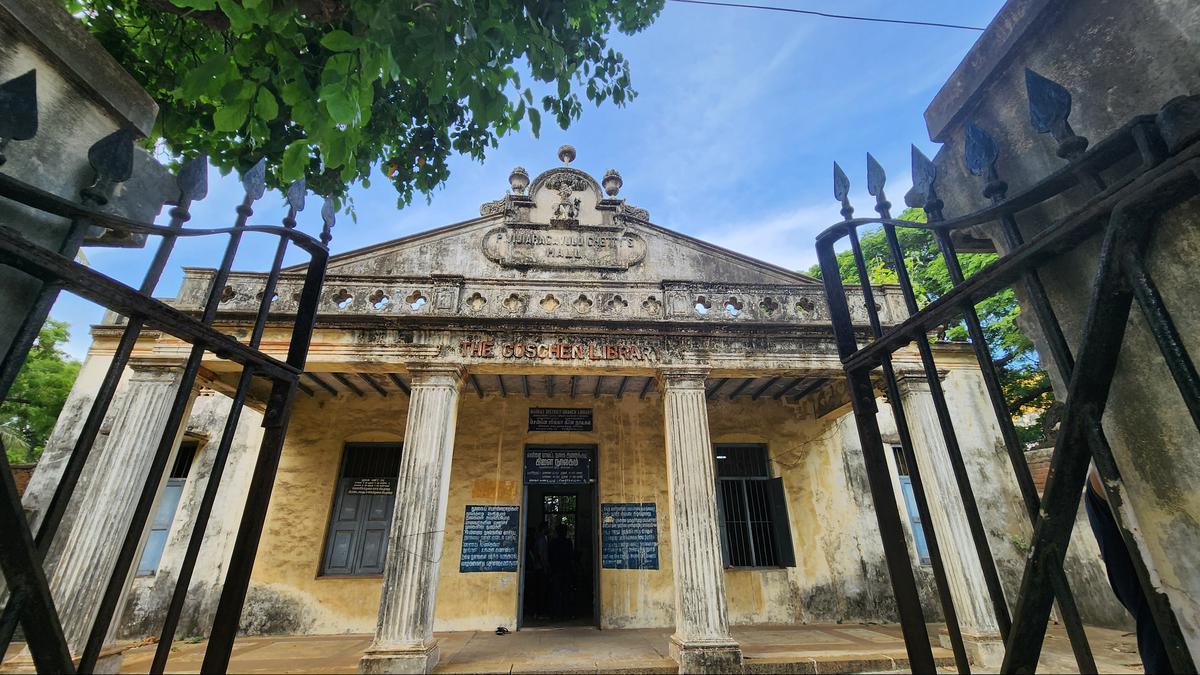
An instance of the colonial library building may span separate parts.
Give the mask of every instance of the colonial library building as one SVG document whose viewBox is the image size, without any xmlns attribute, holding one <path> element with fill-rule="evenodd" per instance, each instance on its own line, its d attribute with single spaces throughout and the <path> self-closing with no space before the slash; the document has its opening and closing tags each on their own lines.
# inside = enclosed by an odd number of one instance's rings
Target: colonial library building
<svg viewBox="0 0 1200 675">
<path fill-rule="evenodd" d="M 561 626 L 671 629 L 669 651 L 685 669 L 733 667 L 742 657 L 730 625 L 890 621 L 895 613 L 859 445 L 820 282 L 665 228 L 620 196 L 621 175 L 610 170 L 599 180 L 571 166 L 576 151 L 564 145 L 559 164 L 532 179 L 521 167 L 511 171 L 507 195 L 482 205 L 477 218 L 333 256 L 305 375 L 282 457 L 241 626 L 249 635 L 375 634 L 360 666 L 367 672 L 431 670 L 439 658 L 435 632 Z M 128 521 L 130 468 L 153 450 L 189 347 L 167 335 L 144 332 L 80 489 L 89 494 L 63 524 L 50 575 L 68 638 L 78 648 L 106 572 L 93 563 L 120 545 L 105 523 Z M 121 613 L 118 638 L 157 635 L 174 582 L 239 372 L 232 363 L 209 358 Z M 1010 593 L 1019 581 L 1028 522 L 969 346 L 938 342 L 934 351 L 951 407 L 963 414 L 958 434 L 995 554 Z M 999 639 L 963 515 L 954 508 L 957 488 L 939 436 L 930 393 L 915 353 L 897 355 L 903 397 L 963 632 L 981 650 Z M 262 433 L 260 415 L 240 420 L 179 633 L 204 634 L 210 624 Z M 93 345 L 24 503 L 35 518 L 48 498 L 122 329 L 118 318 L 93 328 Z M 258 306 L 265 275 L 234 272 L 225 289 L 218 326 L 244 336 Z M 264 348 L 285 351 L 303 268 L 285 269 Z M 1073 584 L 1086 620 L 1093 587 L 1106 591 L 1092 543 L 1083 541 L 1072 554 Z M 904 462 L 887 452 L 915 563 L 927 558 Z M 174 306 L 198 312 L 215 271 L 189 267 Z M 886 323 L 901 321 L 905 312 L 898 291 L 883 285 L 875 295 Z M 930 618 L 939 616 L 931 573 L 919 575 Z M 889 442 L 897 442 L 885 404 L 879 413 Z M 857 318 L 867 324 L 861 296 L 850 296 Z"/>
</svg>

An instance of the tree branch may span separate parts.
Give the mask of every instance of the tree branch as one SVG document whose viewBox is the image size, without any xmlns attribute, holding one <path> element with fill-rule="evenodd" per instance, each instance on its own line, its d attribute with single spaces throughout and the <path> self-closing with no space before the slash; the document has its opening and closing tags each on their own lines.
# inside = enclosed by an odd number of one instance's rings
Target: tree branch
<svg viewBox="0 0 1200 675">
<path fill-rule="evenodd" d="M 227 31 L 230 27 L 229 21 L 225 14 L 217 10 L 198 10 L 178 7 L 169 0 L 140 0 L 140 4 L 147 9 L 177 15 L 194 20 L 203 25 L 220 32 Z"/>
<path fill-rule="evenodd" d="M 1016 350 L 997 359 L 993 360 L 993 365 L 999 369 L 1003 368 L 1020 354 L 1020 350 Z"/>
<path fill-rule="evenodd" d="M 145 8 L 155 11 L 174 14 L 191 19 L 218 32 L 229 31 L 230 25 L 228 17 L 219 10 L 198 10 L 179 7 L 170 0 L 140 0 L 140 4 Z M 328 23 L 338 20 L 350 10 L 349 5 L 342 0 L 290 0 L 290 4 L 294 5 L 302 16 L 319 23 Z"/>
<path fill-rule="evenodd" d="M 1047 393 L 1052 392 L 1052 386 L 1048 383 L 1046 383 L 1036 389 L 1026 393 L 1013 401 L 1009 405 L 1010 414 L 1017 414 L 1021 408 Z"/>
</svg>

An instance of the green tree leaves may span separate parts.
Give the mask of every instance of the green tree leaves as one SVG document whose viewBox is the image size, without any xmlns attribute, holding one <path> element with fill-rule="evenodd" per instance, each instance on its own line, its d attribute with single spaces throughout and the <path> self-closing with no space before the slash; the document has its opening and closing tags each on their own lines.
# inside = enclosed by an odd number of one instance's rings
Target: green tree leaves
<svg viewBox="0 0 1200 675">
<path fill-rule="evenodd" d="M 38 339 L 17 376 L 4 403 L 0 405 L 0 423 L 8 460 L 15 463 L 34 462 L 39 458 L 80 369 L 80 363 L 67 357 L 59 346 L 69 339 L 68 323 L 50 319 L 41 330 Z"/>
<path fill-rule="evenodd" d="M 327 49 L 337 52 L 344 52 L 356 50 L 364 44 L 362 39 L 351 35 L 345 31 L 340 30 L 334 30 L 324 35 L 320 40 L 320 44 Z"/>
<path fill-rule="evenodd" d="M 323 194 L 342 195 L 351 182 L 367 179 L 377 165 L 395 186 L 401 205 L 418 192 L 429 192 L 449 176 L 447 158 L 456 153 L 479 159 L 505 135 L 526 127 L 539 134 L 544 112 L 564 128 L 581 115 L 584 97 L 597 104 L 610 100 L 621 106 L 634 98 L 628 60 L 607 45 L 611 31 L 635 33 L 655 20 L 665 0 L 574 0 L 569 3 L 528 3 L 503 0 L 487 3 L 435 3 L 394 0 L 329 0 L 314 4 L 256 0 L 63 0 L 118 61 L 140 81 L 160 105 L 159 133 L 170 151 L 183 156 L 204 152 L 223 170 L 246 169 L 265 155 L 270 166 L 268 181 L 279 188 L 303 174 L 311 188 Z"/>
<path fill-rule="evenodd" d="M 997 366 L 1005 396 L 1022 440 L 1029 444 L 1043 438 L 1042 419 L 1053 400 L 1048 377 L 1040 365 L 1040 358 L 1032 342 L 1021 330 L 1016 321 L 1021 312 L 1014 291 L 1009 287 L 985 299 L 976 306 L 993 361 Z M 919 307 L 923 307 L 953 288 L 945 262 L 930 231 L 917 228 L 896 228 L 897 234 Z M 898 282 L 896 269 L 882 228 L 860 232 L 860 243 L 870 280 L 874 284 L 893 284 Z M 957 258 L 967 279 L 996 260 L 995 254 L 960 254 Z M 852 252 L 848 250 L 836 255 L 843 283 L 858 285 L 859 276 Z M 960 321 L 945 325 L 943 338 L 955 341 L 968 341 L 966 325 Z M 909 208 L 898 218 L 915 222 L 925 222 L 924 211 Z M 820 268 L 814 265 L 809 271 L 810 275 L 820 277 Z"/>
</svg>

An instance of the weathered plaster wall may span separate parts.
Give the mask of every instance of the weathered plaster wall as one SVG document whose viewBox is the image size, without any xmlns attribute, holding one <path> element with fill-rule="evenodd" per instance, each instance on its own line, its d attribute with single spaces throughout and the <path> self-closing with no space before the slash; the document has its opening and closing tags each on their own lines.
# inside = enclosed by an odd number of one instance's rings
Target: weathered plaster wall
<svg viewBox="0 0 1200 675">
<path fill-rule="evenodd" d="M 889 595 L 886 575 L 882 570 L 882 549 L 875 543 L 873 519 L 865 486 L 861 455 L 843 448 L 844 430 L 836 412 L 819 421 L 810 415 L 807 406 L 786 405 L 773 401 L 726 400 L 721 397 L 710 404 L 710 427 L 714 443 L 766 443 L 774 474 L 784 480 L 797 565 L 791 568 L 726 570 L 726 588 L 732 624 L 878 620 L 887 613 L 886 600 Z"/>
<path fill-rule="evenodd" d="M 1000 150 L 998 169 L 1014 195 L 1064 165 L 1054 154 L 1054 141 L 1030 129 L 1023 71 L 1027 66 L 1063 85 L 1074 95 L 1070 121 L 1076 133 L 1097 143 L 1137 114 L 1152 114 L 1173 97 L 1200 92 L 1200 69 L 1195 68 L 1200 26 L 1200 5 L 1179 0 L 1013 2 L 1007 4 L 998 20 L 943 88 L 926 113 L 931 136 L 946 143 L 938 154 L 939 188 L 950 217 L 981 207 L 982 180 L 966 174 L 962 164 L 963 121 L 969 118 L 994 137 Z M 1150 564 L 1151 575 L 1172 601 L 1193 654 L 1200 653 L 1200 496 L 1200 466 L 1194 451 L 1200 440 L 1141 314 L 1133 309 L 1104 419 L 1105 430 L 1123 478 L 1127 499 L 1123 513 Z M 1200 211 L 1194 203 L 1176 209 L 1158 222 L 1148 253 L 1148 266 L 1191 355 L 1200 351 L 1200 315 L 1195 310 L 1193 261 L 1200 250 Z M 1041 273 L 1067 339 L 1077 354 L 1100 243 L 1094 237 Z M 1049 205 L 1046 215 L 1061 214 L 1084 203 L 1089 194 L 1079 189 Z M 1042 217 L 1022 223 L 1027 238 L 1052 218 Z M 1066 389 L 1053 369 L 1049 369 L 1060 397 Z M 1034 342 L 1044 345 L 1033 325 Z"/>
<path fill-rule="evenodd" d="M 517 623 L 518 573 L 458 573 L 463 513 L 467 504 L 521 504 L 522 454 L 525 444 L 596 444 L 600 502 L 656 502 L 659 508 L 660 570 L 599 570 L 602 627 L 671 627 L 673 620 L 672 565 L 660 402 L 658 397 L 540 398 L 477 396 L 468 388 L 462 399 L 452 471 L 446 533 L 436 617 L 438 630 L 484 629 Z M 726 570 L 726 580 L 731 619 L 735 624 L 886 620 L 895 616 L 856 433 L 844 408 L 815 419 L 811 406 L 718 397 L 709 404 L 713 443 L 767 443 L 775 473 L 785 481 L 797 566 L 784 569 Z M 341 449 L 346 441 L 378 437 L 402 438 L 407 399 L 395 395 L 388 397 L 301 398 L 283 460 L 254 581 L 256 593 L 249 612 L 266 620 L 247 624 L 247 630 L 274 632 L 369 632 L 374 625 L 380 579 L 319 578 L 317 574 Z M 595 432 L 527 433 L 527 411 L 530 406 L 593 406 Z M 994 471 L 987 459 L 997 453 L 990 426 L 963 427 L 964 446 L 973 455 L 987 450 L 976 471 Z M 1015 518 L 1003 512 L 1012 502 L 997 502 L 990 513 L 998 531 Z M 938 616 L 928 569 L 917 570 L 929 600 L 930 618 Z M 1001 532 L 995 550 L 1013 559 L 1012 546 Z M 955 374 L 951 377 L 952 396 L 980 396 L 982 391 L 959 391 Z"/>
<path fill-rule="evenodd" d="M 407 409 L 407 397 L 360 397 L 318 398 L 301 397 L 297 400 L 282 456 L 241 626 L 247 633 L 368 633 L 374 631 L 382 577 L 319 577 L 326 531 L 344 444 L 349 441 L 402 441 Z"/>
<path fill-rule="evenodd" d="M 212 471 L 216 452 L 221 442 L 231 399 L 214 392 L 202 392 L 195 402 L 186 427 L 187 437 L 200 442 L 172 524 L 158 569 L 154 575 L 134 578 L 129 589 L 119 631 L 121 637 L 135 638 L 159 634 L 166 609 L 176 584 L 180 567 L 195 524 L 195 516 Z M 178 637 L 208 634 L 221 590 L 262 436 L 262 416 L 256 410 L 245 408 L 236 430 L 189 588 L 177 632 Z"/>
<path fill-rule="evenodd" d="M 490 629 L 498 625 L 516 626 L 518 573 L 458 573 L 463 513 L 467 504 L 521 504 L 522 455 L 525 444 L 596 444 L 600 502 L 656 502 L 659 519 L 660 570 L 600 570 L 601 623 L 604 628 L 672 627 L 674 608 L 661 400 L 653 394 L 640 401 L 636 395 L 568 398 L 478 397 L 469 389 L 463 393 L 456 438 L 436 620 L 436 630 Z M 800 621 L 877 620 L 887 615 L 890 595 L 869 504 L 862 488 L 861 458 L 842 452 L 844 430 L 833 425 L 833 417 L 814 421 L 805 406 L 785 405 L 765 399 L 758 402 L 714 400 L 709 407 L 714 442 L 766 442 L 785 484 L 799 565 L 790 569 L 726 571 L 726 582 L 732 620 L 737 623 L 787 623 Z M 380 578 L 321 578 L 317 575 L 342 447 L 346 441 L 402 437 L 407 400 L 395 395 L 388 397 L 301 398 L 284 453 L 247 613 L 263 620 L 243 621 L 247 630 L 258 632 L 371 632 L 375 624 Z M 530 406 L 593 406 L 595 432 L 527 432 L 527 411 Z"/>
<path fill-rule="evenodd" d="M 467 504 L 521 504 L 523 450 L 526 444 L 596 444 L 600 495 L 601 501 L 658 501 L 660 521 L 660 571 L 601 570 L 601 596 L 606 625 L 626 627 L 671 625 L 673 609 L 660 412 L 656 399 L 631 396 L 619 401 L 612 397 L 570 399 L 479 396 L 468 390 L 462 397 L 453 463 L 436 619 L 438 630 L 489 629 L 501 624 L 514 629 L 517 616 L 518 573 L 459 573 L 463 514 Z M 381 583 L 380 577 L 346 578 L 317 576 L 343 446 L 347 441 L 402 439 L 407 411 L 407 397 L 389 396 L 303 398 L 299 401 L 283 457 L 253 582 L 254 594 L 247 611 L 264 620 L 243 623 L 246 630 L 257 632 L 373 632 Z M 528 408 L 549 405 L 594 406 L 595 433 L 526 432 Z"/>
</svg>

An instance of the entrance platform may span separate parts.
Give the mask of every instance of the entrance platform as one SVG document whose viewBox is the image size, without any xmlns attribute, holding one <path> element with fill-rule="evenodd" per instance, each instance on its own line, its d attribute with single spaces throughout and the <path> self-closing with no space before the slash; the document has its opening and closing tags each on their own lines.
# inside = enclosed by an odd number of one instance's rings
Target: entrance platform
<svg viewBox="0 0 1200 675">
<path fill-rule="evenodd" d="M 676 673 L 677 665 L 667 657 L 668 629 L 603 630 L 573 627 L 554 629 L 527 629 L 500 637 L 488 632 L 440 632 L 442 658 L 436 673 Z M 733 627 L 733 635 L 743 647 L 747 673 L 832 673 L 908 671 L 907 660 L 898 626 L 843 624 L 821 625 Z M 365 635 L 338 635 L 334 636 L 240 637 L 235 647 L 229 671 L 239 673 L 353 673 L 371 638 Z M 1103 629 L 1087 629 L 1100 671 L 1108 673 L 1142 673 L 1133 637 L 1127 633 Z M 1069 645 L 1061 629 L 1053 627 L 1047 637 L 1041 672 L 1075 672 Z M 178 641 L 166 671 L 172 673 L 198 673 L 206 643 Z M 122 672 L 145 673 L 153 656 L 153 644 L 126 651 Z M 951 653 L 945 649 L 934 649 L 943 672 L 954 672 Z M 931 634 L 936 635 L 940 627 L 931 625 Z"/>
</svg>

